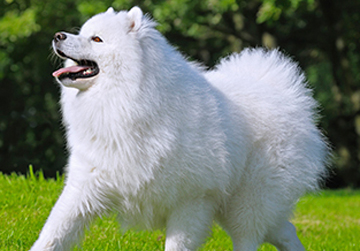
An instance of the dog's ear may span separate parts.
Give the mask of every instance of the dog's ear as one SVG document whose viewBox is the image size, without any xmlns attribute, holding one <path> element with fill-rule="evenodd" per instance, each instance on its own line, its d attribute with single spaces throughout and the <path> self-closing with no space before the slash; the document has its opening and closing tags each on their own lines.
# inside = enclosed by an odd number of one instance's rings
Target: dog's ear
<svg viewBox="0 0 360 251">
<path fill-rule="evenodd" d="M 129 21 L 130 27 L 130 31 L 135 31 L 135 32 L 139 30 L 141 26 L 142 22 L 143 13 L 141 9 L 138 7 L 136 6 L 132 8 L 127 14 L 128 17 L 130 22 Z"/>
<path fill-rule="evenodd" d="M 115 12 L 113 8 L 111 7 L 109 7 L 106 12 L 107 13 L 114 13 Z"/>
</svg>

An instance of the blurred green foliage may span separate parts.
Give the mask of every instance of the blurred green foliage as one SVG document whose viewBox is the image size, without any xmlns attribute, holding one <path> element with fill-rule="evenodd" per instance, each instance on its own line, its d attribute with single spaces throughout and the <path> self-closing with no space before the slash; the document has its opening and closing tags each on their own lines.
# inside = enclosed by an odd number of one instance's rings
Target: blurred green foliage
<svg viewBox="0 0 360 251">
<path fill-rule="evenodd" d="M 59 94 L 58 86 L 51 77 L 51 72 L 60 66 L 61 62 L 52 57 L 50 45 L 54 33 L 60 30 L 76 33 L 78 28 L 92 15 L 104 11 L 111 6 L 117 10 L 128 9 L 137 4 L 158 22 L 158 29 L 175 45 L 192 59 L 202 61 L 211 68 L 220 58 L 249 46 L 279 47 L 298 61 L 307 74 L 310 85 L 314 88 L 316 98 L 321 104 L 321 124 L 334 149 L 334 174 L 327 184 L 332 187 L 347 186 L 360 187 L 360 28 L 360 0 L 204 0 L 200 1 L 182 0 L 114 0 L 55 0 L 42 1 L 26 0 L 6 0 L 0 2 L 0 151 L 1 172 L 26 172 L 28 165 L 33 164 L 35 169 L 43 169 L 46 176 L 52 176 L 66 164 L 66 152 L 58 104 Z"/>
</svg>

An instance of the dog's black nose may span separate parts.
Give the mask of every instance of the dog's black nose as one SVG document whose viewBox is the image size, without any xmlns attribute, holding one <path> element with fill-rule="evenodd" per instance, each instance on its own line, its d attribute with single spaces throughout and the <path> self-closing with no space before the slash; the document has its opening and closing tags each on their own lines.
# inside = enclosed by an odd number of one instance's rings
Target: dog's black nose
<svg viewBox="0 0 360 251">
<path fill-rule="evenodd" d="M 57 42 L 64 40 L 67 38 L 66 34 L 65 34 L 61 32 L 57 32 L 54 36 L 54 40 Z"/>
</svg>

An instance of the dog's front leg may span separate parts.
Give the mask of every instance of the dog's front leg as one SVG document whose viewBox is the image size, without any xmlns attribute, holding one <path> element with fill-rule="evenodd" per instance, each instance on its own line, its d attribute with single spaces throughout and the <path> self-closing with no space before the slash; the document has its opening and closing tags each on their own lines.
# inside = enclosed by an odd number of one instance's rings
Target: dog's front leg
<svg viewBox="0 0 360 251">
<path fill-rule="evenodd" d="M 90 191 L 89 183 L 82 184 L 70 182 L 68 182 L 58 200 L 52 210 L 40 234 L 39 238 L 35 243 L 31 249 L 31 251 L 66 251 L 71 249 L 83 235 L 84 228 L 91 220 L 94 214 L 99 212 L 93 206 L 94 202 L 89 200 L 89 196 L 86 195 L 86 191 Z"/>
</svg>

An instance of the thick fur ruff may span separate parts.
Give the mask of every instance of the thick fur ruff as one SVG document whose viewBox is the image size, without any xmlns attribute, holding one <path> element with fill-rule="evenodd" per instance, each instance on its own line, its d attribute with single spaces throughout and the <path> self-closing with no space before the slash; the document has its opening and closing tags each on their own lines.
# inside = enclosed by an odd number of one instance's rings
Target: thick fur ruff
<svg viewBox="0 0 360 251">
<path fill-rule="evenodd" d="M 55 74 L 62 88 L 61 103 L 70 154 L 65 187 L 62 194 L 53 209 L 32 251 L 49 250 L 69 250 L 82 236 L 84 227 L 96 216 L 116 211 L 122 228 L 152 229 L 166 228 L 166 250 L 195 250 L 202 244 L 214 219 L 227 231 L 233 240 L 234 250 L 254 250 L 264 241 L 270 242 L 281 250 L 303 250 L 294 228 L 288 221 L 293 207 L 299 197 L 306 192 L 315 190 L 325 171 L 325 164 L 328 153 L 327 145 L 316 125 L 316 104 L 298 65 L 277 50 L 249 49 L 222 60 L 214 70 L 205 71 L 190 63 L 170 45 L 154 27 L 155 23 L 141 13 L 139 8 L 135 7 L 129 11 L 115 12 L 110 8 L 106 13 L 98 14 L 86 22 L 78 35 L 63 33 L 57 35 L 53 43 L 54 49 L 61 57 L 68 58 L 65 68 Z M 76 79 L 60 77 L 60 73 L 76 71 L 75 61 L 84 59 L 96 62 L 100 72 L 95 76 Z"/>
</svg>

